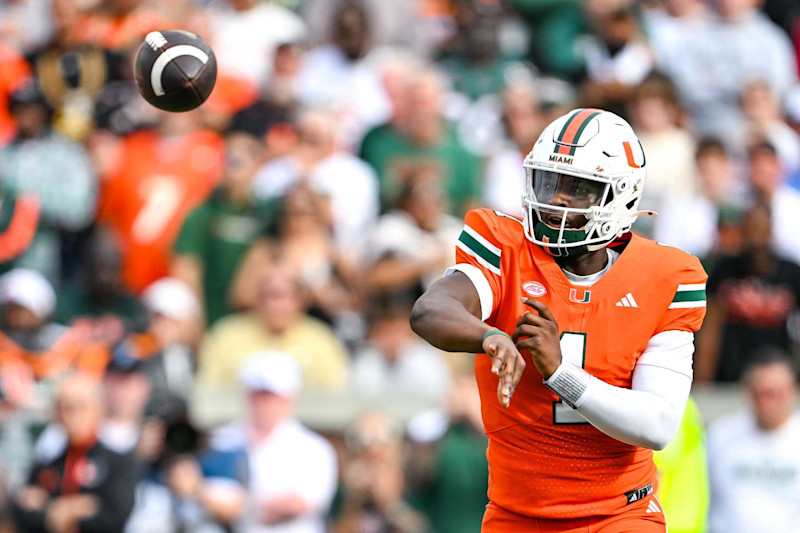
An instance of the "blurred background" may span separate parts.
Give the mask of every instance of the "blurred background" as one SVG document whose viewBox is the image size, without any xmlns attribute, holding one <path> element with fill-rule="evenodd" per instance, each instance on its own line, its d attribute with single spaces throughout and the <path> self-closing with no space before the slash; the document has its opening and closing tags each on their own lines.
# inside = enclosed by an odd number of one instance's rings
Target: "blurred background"
<svg viewBox="0 0 800 533">
<path fill-rule="evenodd" d="M 800 284 L 800 3 L 793 0 L 124 0 L 0 0 L 0 531 L 463 533 L 479 531 L 487 490 L 486 444 L 472 369 L 473 355 L 439 353 L 410 332 L 408 318 L 414 299 L 452 263 L 464 211 L 481 205 L 520 215 L 524 156 L 547 123 L 577 106 L 603 107 L 626 117 L 638 132 L 648 158 L 648 181 L 642 205 L 660 216 L 637 221 L 636 231 L 700 256 L 708 272 L 708 316 L 696 344 L 694 392 L 679 437 L 658 455 L 660 492 L 672 531 L 786 532 L 800 524 L 800 418 L 795 414 Z M 180 114 L 163 113 L 143 102 L 133 83 L 133 58 L 146 32 L 182 28 L 201 35 L 214 49 L 220 70 L 213 95 L 199 110 Z"/>
</svg>

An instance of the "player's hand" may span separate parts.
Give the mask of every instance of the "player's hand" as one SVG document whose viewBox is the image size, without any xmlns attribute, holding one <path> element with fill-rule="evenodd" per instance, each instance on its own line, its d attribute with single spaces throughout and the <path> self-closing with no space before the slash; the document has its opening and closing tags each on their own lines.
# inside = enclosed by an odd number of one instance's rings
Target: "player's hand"
<svg viewBox="0 0 800 533">
<path fill-rule="evenodd" d="M 534 364 L 544 379 L 548 379 L 555 371 L 562 362 L 558 324 L 549 309 L 543 303 L 526 297 L 523 302 L 537 313 L 527 312 L 518 320 L 517 327 L 512 337 L 518 350 L 527 350 L 531 353 Z"/>
<path fill-rule="evenodd" d="M 492 373 L 499 377 L 497 395 L 501 405 L 508 408 L 516 387 L 522 376 L 526 363 L 511 339 L 503 335 L 490 335 L 482 342 L 483 351 L 492 358 Z"/>
</svg>

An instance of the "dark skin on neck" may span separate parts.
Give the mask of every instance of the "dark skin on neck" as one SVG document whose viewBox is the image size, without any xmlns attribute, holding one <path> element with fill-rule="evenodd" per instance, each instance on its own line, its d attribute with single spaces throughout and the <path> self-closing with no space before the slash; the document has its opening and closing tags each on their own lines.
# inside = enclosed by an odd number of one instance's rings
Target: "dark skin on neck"
<svg viewBox="0 0 800 533">
<path fill-rule="evenodd" d="M 562 269 L 579 276 L 586 276 L 594 274 L 601 271 L 606 265 L 608 261 L 608 254 L 604 248 L 595 251 L 591 251 L 578 255 L 554 258 L 556 262 Z M 571 228 L 582 228 L 588 221 L 585 216 L 573 214 L 567 217 L 567 222 L 566 227 Z M 561 224 L 561 217 L 556 215 L 544 215 L 544 223 L 555 229 L 559 228 Z M 563 201 L 557 200 L 559 206 L 568 207 L 567 201 Z"/>
<path fill-rule="evenodd" d="M 607 264 L 609 258 L 605 248 L 577 255 L 562 257 L 555 257 L 555 261 L 562 269 L 579 276 L 588 276 L 600 272 Z M 587 208 L 597 202 L 602 197 L 599 190 L 592 195 L 584 194 L 577 198 L 562 185 L 555 193 L 551 201 L 552 205 L 564 208 Z M 543 212 L 539 215 L 542 222 L 552 228 L 557 230 L 561 227 L 564 214 Z M 566 229 L 579 229 L 585 227 L 589 220 L 583 215 L 574 213 L 567 215 L 565 225 Z"/>
<path fill-rule="evenodd" d="M 605 248 L 588 252 L 580 255 L 563 257 L 556 257 L 555 261 L 562 269 L 579 276 L 586 276 L 594 274 L 601 271 L 607 265 L 608 259 L 608 255 Z"/>
</svg>

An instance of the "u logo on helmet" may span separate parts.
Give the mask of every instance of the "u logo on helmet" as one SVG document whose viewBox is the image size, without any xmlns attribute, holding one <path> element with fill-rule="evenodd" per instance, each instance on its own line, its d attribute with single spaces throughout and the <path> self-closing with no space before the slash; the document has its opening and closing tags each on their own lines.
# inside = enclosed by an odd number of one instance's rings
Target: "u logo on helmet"
<svg viewBox="0 0 800 533">
<path fill-rule="evenodd" d="M 628 165 L 632 168 L 637 169 L 641 168 L 645 165 L 645 161 L 643 159 L 642 165 L 639 165 L 635 162 L 631 146 L 629 142 L 626 141 L 622 143 L 625 153 Z M 641 154 L 644 154 L 643 149 Z"/>
</svg>

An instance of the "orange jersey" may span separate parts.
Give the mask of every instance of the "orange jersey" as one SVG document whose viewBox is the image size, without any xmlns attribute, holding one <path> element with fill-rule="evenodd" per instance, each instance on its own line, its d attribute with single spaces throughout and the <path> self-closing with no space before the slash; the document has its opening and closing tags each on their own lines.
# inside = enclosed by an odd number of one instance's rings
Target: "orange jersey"
<svg viewBox="0 0 800 533">
<path fill-rule="evenodd" d="M 25 59 L 14 49 L 0 42 L 0 146 L 10 142 L 16 133 L 16 121 L 10 113 L 8 107 L 8 101 L 11 94 L 30 80 L 31 76 L 31 68 Z"/>
<path fill-rule="evenodd" d="M 173 140 L 165 139 L 155 132 L 142 132 L 131 135 L 123 141 L 122 154 L 116 171 L 105 177 L 100 200 L 99 219 L 114 230 L 121 244 L 123 256 L 123 279 L 129 288 L 138 293 L 155 280 L 167 275 L 173 243 L 188 213 L 208 196 L 218 181 L 222 168 L 224 156 L 223 140 L 211 131 L 198 131 Z"/>
<path fill-rule="evenodd" d="M 632 234 L 611 246 L 622 253 L 606 274 L 590 287 L 573 286 L 550 254 L 525 238 L 521 220 L 494 211 L 481 209 L 467 212 L 465 227 L 457 244 L 457 262 L 480 268 L 491 289 L 491 300 L 484 294 L 481 302 L 491 302 L 491 313 L 485 322 L 511 335 L 520 317 L 529 310 L 520 299 L 532 296 L 545 304 L 552 312 L 561 330 L 561 355 L 612 386 L 631 388 L 633 369 L 651 337 L 669 329 L 692 332 L 699 330 L 705 313 L 705 284 L 707 276 L 696 257 Z M 491 373 L 491 358 L 478 355 L 475 370 L 482 401 L 482 416 L 488 437 L 489 497 L 492 503 L 519 515 L 549 519 L 616 515 L 624 511 L 628 502 L 625 494 L 656 482 L 652 451 L 623 443 L 594 428 L 545 386 L 528 353 L 521 353 L 528 364 L 508 409 L 501 406 L 496 395 L 498 378 Z"/>
<path fill-rule="evenodd" d="M 134 11 L 122 16 L 115 16 L 105 13 L 91 13 L 81 17 L 67 27 L 66 41 L 72 43 L 86 43 L 95 44 L 111 50 L 119 50 L 139 45 L 144 36 L 151 31 L 156 31 L 175 26 L 172 22 L 155 10 L 145 9 Z"/>
</svg>

